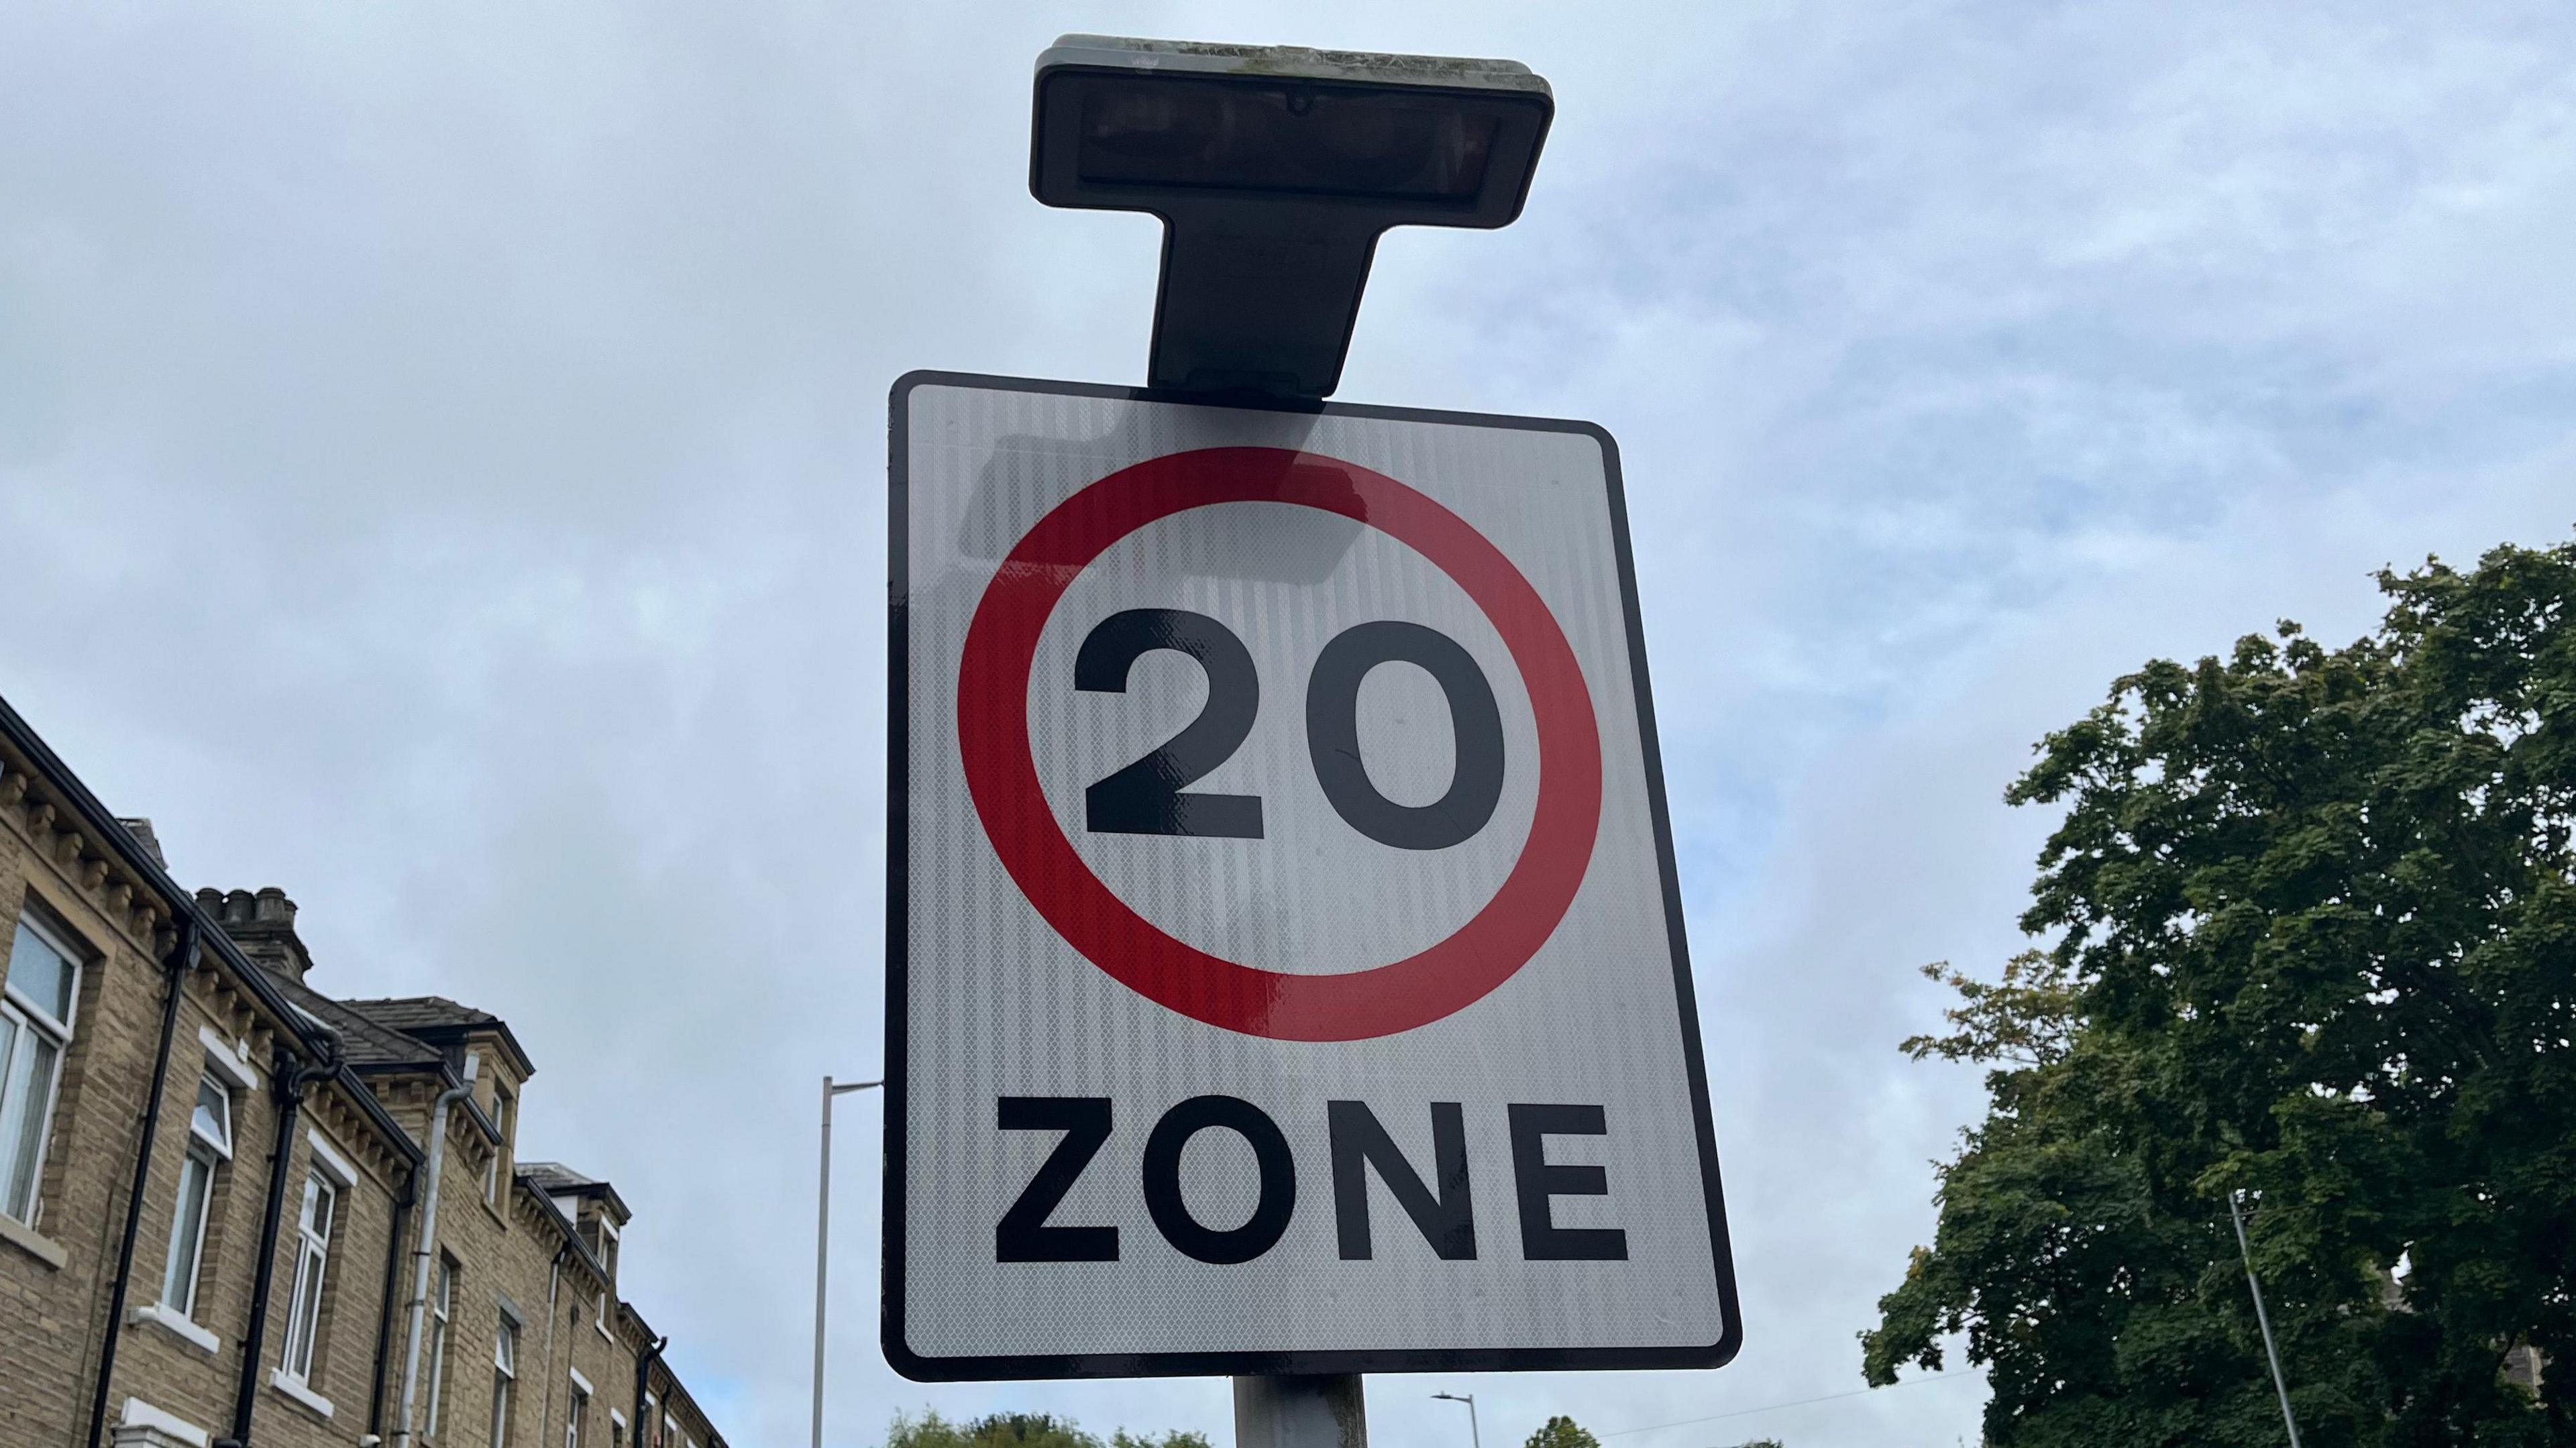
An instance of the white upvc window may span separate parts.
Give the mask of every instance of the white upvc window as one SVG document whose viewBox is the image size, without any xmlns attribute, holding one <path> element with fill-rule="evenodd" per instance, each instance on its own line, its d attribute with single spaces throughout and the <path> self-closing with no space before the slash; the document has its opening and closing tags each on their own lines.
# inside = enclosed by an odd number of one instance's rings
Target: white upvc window
<svg viewBox="0 0 2576 1448">
<path fill-rule="evenodd" d="M 515 1103 L 511 1093 L 495 1084 L 493 1120 L 499 1138 L 485 1167 L 484 1191 L 487 1202 L 499 1207 L 504 1179 L 504 1159 L 510 1147 Z"/>
<path fill-rule="evenodd" d="M 0 992 L 0 1212 L 30 1227 L 38 1225 L 39 1187 L 64 1055 L 72 1034 L 83 955 L 61 934 L 35 920 L 30 912 L 18 921 Z"/>
<path fill-rule="evenodd" d="M 182 1168 L 159 1303 L 184 1318 L 193 1318 L 202 1267 L 203 1249 L 217 1170 L 233 1156 L 231 1093 L 211 1074 L 201 1077 L 189 1124 L 189 1142 Z"/>
<path fill-rule="evenodd" d="M 281 1371 L 287 1378 L 308 1383 L 313 1371 L 319 1339 L 324 1286 L 328 1268 L 330 1244 L 339 1188 L 320 1171 L 308 1173 L 299 1217 L 297 1251 Z"/>
<path fill-rule="evenodd" d="M 491 1448 L 506 1448 L 512 1399 L 515 1386 L 518 1325 L 505 1316 L 499 1322 L 495 1342 L 490 1442 Z"/>
<path fill-rule="evenodd" d="M 439 1262 L 430 1304 L 429 1384 L 424 1434 L 435 1436 L 439 1430 L 458 1267 L 453 1260 L 442 1256 Z"/>
<path fill-rule="evenodd" d="M 608 1285 L 598 1295 L 595 1326 L 602 1337 L 611 1337 L 609 1302 L 616 1278 L 619 1241 L 617 1229 L 602 1215 L 597 1224 L 600 1260 L 604 1279 Z"/>
<path fill-rule="evenodd" d="M 567 1412 L 565 1448 L 583 1448 L 586 1420 L 590 1402 L 590 1392 L 577 1381 L 572 1385 Z"/>
</svg>

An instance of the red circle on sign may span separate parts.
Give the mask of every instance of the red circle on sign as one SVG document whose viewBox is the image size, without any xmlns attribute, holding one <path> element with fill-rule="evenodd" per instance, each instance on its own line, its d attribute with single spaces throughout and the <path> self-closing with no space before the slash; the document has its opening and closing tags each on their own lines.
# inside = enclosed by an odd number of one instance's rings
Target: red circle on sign
<svg viewBox="0 0 2576 1448">
<path fill-rule="evenodd" d="M 1011 549 L 980 600 L 963 646 L 957 718 L 965 778 L 995 851 L 1025 896 L 1068 943 L 1111 977 L 1172 1010 L 1223 1029 L 1282 1040 L 1347 1041 L 1390 1035 L 1437 1021 L 1479 1000 L 1515 974 L 1553 934 L 1583 881 L 1597 834 L 1603 780 L 1598 733 L 1586 683 L 1561 629 L 1537 592 L 1503 553 L 1455 513 L 1392 478 L 1338 459 L 1274 448 L 1228 447 L 1168 455 L 1131 466 L 1087 486 L 1050 511 Z M 1386 532 L 1441 567 L 1491 619 L 1523 677 L 1535 718 L 1540 769 L 1535 811 L 1520 855 L 1496 895 L 1460 929 L 1414 956 L 1363 971 L 1305 976 L 1251 967 L 1203 952 L 1158 928 L 1110 890 L 1075 850 L 1045 799 L 1028 736 L 1028 685 L 1041 633 L 1073 579 L 1115 543 L 1149 523 L 1192 509 L 1232 502 L 1276 502 L 1336 513 Z"/>
</svg>

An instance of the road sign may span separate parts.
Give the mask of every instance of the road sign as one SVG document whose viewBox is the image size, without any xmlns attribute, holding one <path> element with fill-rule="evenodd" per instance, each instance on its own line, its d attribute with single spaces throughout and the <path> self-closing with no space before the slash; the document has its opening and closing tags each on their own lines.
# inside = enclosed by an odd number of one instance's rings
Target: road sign
<svg viewBox="0 0 2576 1448">
<path fill-rule="evenodd" d="M 1715 1366 L 1733 1356 L 1740 1328 L 1613 441 L 1593 425 L 1344 405 L 1219 406 L 1111 387 L 915 372 L 893 389 L 885 1352 L 915 1379 Z"/>
</svg>

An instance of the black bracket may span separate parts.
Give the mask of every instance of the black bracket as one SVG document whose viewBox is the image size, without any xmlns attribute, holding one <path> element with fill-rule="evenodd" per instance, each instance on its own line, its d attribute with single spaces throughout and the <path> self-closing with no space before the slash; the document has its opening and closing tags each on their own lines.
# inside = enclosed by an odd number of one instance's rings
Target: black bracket
<svg viewBox="0 0 2576 1448">
<path fill-rule="evenodd" d="M 1039 58 L 1035 86 L 1030 190 L 1045 205 L 1152 212 L 1167 223 L 1148 378 L 1151 388 L 1319 399 L 1336 389 L 1379 235 L 1396 225 L 1498 228 L 1518 217 L 1554 108 L 1547 82 L 1514 62 L 1149 41 L 1067 35 Z"/>
</svg>

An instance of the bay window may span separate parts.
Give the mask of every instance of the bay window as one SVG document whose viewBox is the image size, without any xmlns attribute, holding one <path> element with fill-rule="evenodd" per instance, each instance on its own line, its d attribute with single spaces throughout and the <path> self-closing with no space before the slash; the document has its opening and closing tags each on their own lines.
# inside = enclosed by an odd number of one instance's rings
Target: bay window
<svg viewBox="0 0 2576 1448">
<path fill-rule="evenodd" d="M 513 1127 L 514 1099 L 508 1091 L 495 1086 L 493 1120 L 499 1139 L 485 1165 L 484 1192 L 487 1202 L 497 1207 L 501 1205 L 501 1195 L 504 1184 L 504 1157 L 508 1154 Z"/>
<path fill-rule="evenodd" d="M 83 954 L 64 936 L 34 919 L 31 912 L 19 918 L 0 987 L 0 1212 L 31 1227 L 37 1225 L 39 1186 L 64 1054 L 71 1036 Z"/>
<path fill-rule="evenodd" d="M 507 1448 L 513 1390 L 515 1386 L 518 1325 L 504 1315 L 498 1326 L 495 1342 L 490 1441 L 490 1448 Z"/>
<path fill-rule="evenodd" d="M 309 1384 L 316 1358 L 333 1222 L 339 1188 L 318 1170 L 307 1175 L 299 1217 L 295 1265 L 281 1372 L 286 1378 Z"/>
<path fill-rule="evenodd" d="M 455 1295 L 457 1264 L 451 1259 L 441 1256 L 430 1304 L 429 1383 L 424 1434 L 435 1436 L 439 1429 L 447 1362 L 447 1352 Z"/>
<path fill-rule="evenodd" d="M 220 1165 L 233 1155 L 231 1095 L 212 1075 L 201 1077 L 189 1124 L 189 1142 L 182 1168 L 160 1298 L 161 1305 L 186 1318 L 194 1318 L 207 1227 L 216 1175 Z"/>
</svg>

